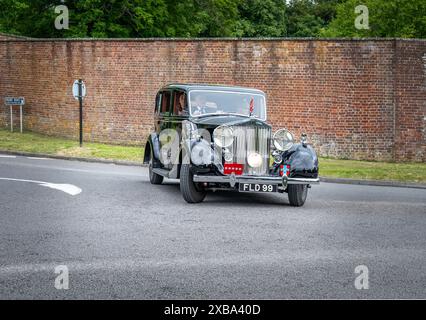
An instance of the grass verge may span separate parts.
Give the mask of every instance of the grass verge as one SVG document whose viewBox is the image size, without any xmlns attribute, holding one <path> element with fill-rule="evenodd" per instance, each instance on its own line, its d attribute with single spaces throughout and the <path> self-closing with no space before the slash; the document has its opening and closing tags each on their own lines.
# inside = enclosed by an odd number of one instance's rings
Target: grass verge
<svg viewBox="0 0 426 320">
<path fill-rule="evenodd" d="M 4 151 L 27 152 L 32 153 L 52 155 L 82 158 L 88 158 L 112 160 L 118 160 L 139 162 L 143 163 L 143 157 L 144 151 L 142 147 L 135 147 L 111 145 L 98 143 L 85 143 L 81 149 L 79 146 L 79 142 L 72 140 L 47 136 L 31 132 L 18 133 L 14 133 L 4 130 L 0 130 L 0 150 Z"/>
<path fill-rule="evenodd" d="M 122 146 L 94 143 L 85 143 L 83 148 L 80 148 L 78 142 L 72 140 L 52 137 L 30 132 L 25 132 L 24 134 L 14 133 L 4 130 L 0 130 L 0 150 L 5 151 L 26 152 L 38 154 L 44 154 L 83 158 L 130 161 L 143 163 L 143 147 L 136 147 Z M 405 182 L 426 183 L 426 163 L 393 163 L 331 159 L 325 158 L 320 158 L 320 175 L 326 177 L 374 180 L 388 180 Z"/>
<path fill-rule="evenodd" d="M 320 158 L 320 176 L 339 178 L 346 178 L 364 180 L 383 180 L 420 183 L 426 183 L 426 163 L 399 163 L 377 162 L 366 161 L 346 160 L 331 159 L 325 158 Z"/>
</svg>

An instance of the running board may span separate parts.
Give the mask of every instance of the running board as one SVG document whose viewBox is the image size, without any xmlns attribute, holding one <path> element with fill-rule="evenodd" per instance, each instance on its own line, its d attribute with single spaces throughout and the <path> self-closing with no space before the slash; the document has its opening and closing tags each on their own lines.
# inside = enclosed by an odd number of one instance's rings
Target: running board
<svg viewBox="0 0 426 320">
<path fill-rule="evenodd" d="M 165 169 L 157 168 L 153 168 L 153 172 L 164 177 L 169 178 L 170 171 Z"/>
</svg>

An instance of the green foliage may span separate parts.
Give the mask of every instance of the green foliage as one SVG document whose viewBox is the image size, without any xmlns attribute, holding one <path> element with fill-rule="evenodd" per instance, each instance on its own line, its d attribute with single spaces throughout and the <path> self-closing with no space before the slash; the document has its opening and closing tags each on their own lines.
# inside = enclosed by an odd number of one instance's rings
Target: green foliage
<svg viewBox="0 0 426 320">
<path fill-rule="evenodd" d="M 33 0 L 0 0 L 0 31 L 20 35 L 39 37 L 52 37 L 59 34 L 54 31 L 58 31 L 53 27 L 56 16 L 54 10 L 53 1 Z"/>
<path fill-rule="evenodd" d="M 323 20 L 319 17 L 315 16 L 314 12 L 315 6 L 313 2 L 308 0 L 292 0 L 289 5 L 288 12 L 288 36 L 293 37 L 315 37 L 319 31 L 323 24 Z"/>
<path fill-rule="evenodd" d="M 279 37 L 286 36 L 287 32 L 286 29 L 286 5 L 284 0 L 247 0 L 246 1 L 242 1 L 239 7 L 240 17 L 237 23 L 237 29 L 236 34 L 237 36 L 252 37 Z"/>
<path fill-rule="evenodd" d="M 70 29 L 65 32 L 65 36 L 72 37 L 97 37 L 101 38 L 106 37 L 142 37 L 165 36 L 165 33 L 162 27 L 167 18 L 167 8 L 164 0 L 135 0 L 131 1 L 125 0 L 113 0 L 109 1 L 97 0 L 80 0 L 68 5 L 70 14 Z"/>
<path fill-rule="evenodd" d="M 193 13 L 194 20 L 201 30 L 197 36 L 204 37 L 223 37 L 234 36 L 235 23 L 238 18 L 238 4 L 240 0 L 196 0 Z M 172 6 L 169 10 L 173 10 Z"/>
<path fill-rule="evenodd" d="M 422 0 L 249 0 L 183 0 L 66 0 L 64 4 L 68 7 L 70 16 L 70 30 L 55 30 L 54 22 L 58 15 L 55 11 L 55 6 L 63 4 L 60 0 L 0 0 L 0 32 L 35 37 L 164 37 L 339 37 L 391 37 L 424 38 L 426 34 L 426 1 Z M 360 4 L 366 5 L 369 10 L 370 30 L 356 30 L 354 23 L 356 18 L 355 7 Z"/>
<path fill-rule="evenodd" d="M 349 0 L 337 6 L 337 15 L 327 28 L 323 29 L 320 33 L 321 36 L 330 37 L 390 37 L 413 38 L 426 38 L 426 1 L 421 0 Z M 369 29 L 358 30 L 355 26 L 354 22 L 358 14 L 355 13 L 355 7 L 359 5 L 364 5 L 368 7 L 369 15 Z"/>
<path fill-rule="evenodd" d="M 287 11 L 288 13 L 288 37 L 316 37 L 325 26 L 329 24 L 336 14 L 336 5 L 343 2 L 345 0 L 319 0 L 315 1 L 309 0 L 290 0 Z"/>
<path fill-rule="evenodd" d="M 239 13 L 237 8 L 241 0 L 188 0 L 184 1 L 172 0 L 90 0 L 66 1 L 70 16 L 70 30 L 56 30 L 53 25 L 57 15 L 54 11 L 55 6 L 62 4 L 59 0 L 0 0 L 0 25 L 3 31 L 14 34 L 35 37 L 128 37 L 191 37 L 202 36 L 211 37 L 234 36 Z"/>
</svg>

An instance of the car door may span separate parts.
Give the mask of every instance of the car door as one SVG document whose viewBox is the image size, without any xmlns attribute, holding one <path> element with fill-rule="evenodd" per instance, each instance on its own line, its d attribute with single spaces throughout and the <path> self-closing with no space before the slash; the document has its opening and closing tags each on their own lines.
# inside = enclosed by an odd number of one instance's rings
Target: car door
<svg viewBox="0 0 426 320">
<path fill-rule="evenodd" d="M 171 142 L 170 125 L 172 102 L 172 90 L 164 90 L 159 93 L 159 113 L 156 125 L 158 129 L 159 133 L 160 155 L 160 160 L 162 164 L 165 169 L 171 169 L 171 163 L 172 153 Z"/>
<path fill-rule="evenodd" d="M 180 136 L 182 131 L 182 121 L 188 118 L 189 112 L 188 113 L 187 97 L 186 92 L 182 90 L 174 90 L 172 98 L 172 111 L 170 117 L 169 128 L 175 130 Z"/>
<path fill-rule="evenodd" d="M 169 128 L 175 132 L 175 139 L 179 139 L 179 145 L 176 143 L 174 144 L 175 148 L 172 153 L 173 161 L 174 159 L 174 164 L 179 164 L 180 145 L 182 130 L 182 122 L 187 119 L 188 119 L 189 115 L 188 105 L 187 98 L 187 94 L 184 90 L 178 89 L 174 89 L 172 97 L 172 106 L 169 124 Z"/>
</svg>

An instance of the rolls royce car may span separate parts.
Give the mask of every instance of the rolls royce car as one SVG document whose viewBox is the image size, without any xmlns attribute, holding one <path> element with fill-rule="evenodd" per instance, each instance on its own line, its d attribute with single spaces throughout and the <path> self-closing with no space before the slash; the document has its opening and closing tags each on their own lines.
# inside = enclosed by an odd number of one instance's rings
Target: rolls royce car
<svg viewBox="0 0 426 320">
<path fill-rule="evenodd" d="M 149 136 L 145 149 L 144 162 L 149 165 L 149 176 L 151 184 L 161 184 L 164 178 L 180 179 L 180 188 L 183 198 L 189 203 L 201 203 L 208 192 L 219 190 L 232 190 L 237 192 L 268 193 L 287 193 L 290 206 L 303 206 L 306 200 L 309 188 L 315 184 L 319 184 L 319 165 L 316 153 L 308 141 L 306 134 L 302 134 L 298 143 L 290 131 L 284 128 L 273 129 L 267 122 L 266 94 L 260 90 L 240 87 L 193 84 L 171 84 L 160 89 L 156 97 L 154 119 L 154 130 Z"/>
</svg>

